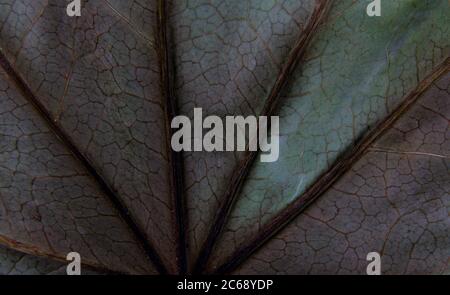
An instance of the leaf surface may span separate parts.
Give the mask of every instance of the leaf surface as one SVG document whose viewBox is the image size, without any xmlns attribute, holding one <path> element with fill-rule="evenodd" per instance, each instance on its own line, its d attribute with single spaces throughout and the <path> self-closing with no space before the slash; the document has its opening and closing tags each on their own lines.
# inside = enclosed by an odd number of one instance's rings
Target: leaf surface
<svg viewBox="0 0 450 295">
<path fill-rule="evenodd" d="M 81 17 L 66 16 L 67 0 L 0 0 L 0 273 L 64 274 L 65 256 L 70 251 L 80 252 L 86 270 L 93 273 L 290 273 L 365 273 L 365 254 L 376 250 L 382 252 L 385 273 L 444 273 L 449 267 L 449 146 L 448 82 L 450 42 L 449 3 L 445 0 L 382 1 L 382 17 L 368 17 L 365 10 L 370 0 L 84 0 Z M 256 152 L 173 152 L 170 146 L 170 121 L 177 115 L 193 116 L 193 108 L 203 108 L 203 116 L 280 115 L 280 158 L 274 163 L 261 163 Z"/>
<path fill-rule="evenodd" d="M 140 245 L 118 213 L 98 186 L 70 152 L 52 132 L 37 111 L 27 101 L 2 69 L 0 69 L 0 195 L 0 243 L 30 254 L 53 257 L 63 261 L 70 251 L 79 252 L 85 264 L 95 267 L 131 273 L 151 273 L 155 271 Z"/>
<path fill-rule="evenodd" d="M 2 1 L 2 35 L 0 47 L 5 48 L 5 55 L 48 113 L 50 117 L 101 178 L 135 221 L 142 234 L 157 250 L 166 264 L 174 272 L 176 268 L 176 232 L 170 183 L 164 104 L 161 90 L 157 49 L 154 24 L 156 7 L 156 1 L 105 1 L 101 0 L 84 1 L 82 17 L 70 18 L 65 13 L 67 4 L 63 1 L 37 1 L 17 0 L 13 1 Z"/>
<path fill-rule="evenodd" d="M 38 257 L 20 252 L 0 246 L 0 273 L 3 275 L 62 275 L 66 274 L 66 269 L 67 265 L 64 263 L 43 257 Z M 83 269 L 83 273 L 89 275 L 106 274 L 103 272 L 93 271 L 89 269 Z"/>
<path fill-rule="evenodd" d="M 174 87 L 179 107 L 179 112 L 192 118 L 194 106 L 203 108 L 203 116 L 214 115 L 221 117 L 237 115 L 257 115 L 261 112 L 280 71 L 296 41 L 304 30 L 314 10 L 315 2 L 311 0 L 299 1 L 246 0 L 242 1 L 186 1 L 170 1 L 171 6 L 170 23 L 172 28 L 173 42 L 171 48 L 174 55 Z M 244 153 L 236 153 L 185 152 L 184 156 L 185 178 L 185 191 L 189 221 L 190 261 L 195 260 L 219 208 L 224 202 L 224 197 L 230 178 L 242 159 Z"/>
<path fill-rule="evenodd" d="M 380 138 L 369 147 L 361 159 L 331 188 L 315 203 L 240 267 L 237 272 L 247 274 L 364 274 L 367 266 L 366 256 L 370 252 L 376 251 L 382 255 L 382 274 L 443 274 L 448 266 L 450 238 L 450 129 L 449 125 L 450 113 L 450 77 L 448 73 L 430 87 L 405 114 Z"/>
</svg>

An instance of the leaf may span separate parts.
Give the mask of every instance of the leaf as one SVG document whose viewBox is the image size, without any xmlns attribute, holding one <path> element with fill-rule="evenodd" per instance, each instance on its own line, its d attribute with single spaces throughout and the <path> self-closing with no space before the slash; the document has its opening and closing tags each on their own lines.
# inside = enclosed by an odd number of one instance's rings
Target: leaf
<svg viewBox="0 0 450 295">
<path fill-rule="evenodd" d="M 245 273 L 316 274 L 364 274 L 367 266 L 366 255 L 370 252 L 376 251 L 382 255 L 383 274 L 408 274 L 443 273 L 448 265 L 450 238 L 450 220 L 448 216 L 450 201 L 450 160 L 449 122 L 450 108 L 449 98 L 450 88 L 450 77 L 448 73 L 432 85 L 402 117 L 368 148 L 352 168 L 315 203 L 240 267 L 239 272 Z"/>
<path fill-rule="evenodd" d="M 61 275 L 66 274 L 66 266 L 64 263 L 50 259 L 44 258 L 22 253 L 17 251 L 0 246 L 0 273 L 11 275 Z M 84 274 L 93 275 L 100 274 L 90 270 L 83 270 Z"/>
<path fill-rule="evenodd" d="M 264 98 L 268 96 L 278 77 L 286 57 L 304 30 L 314 10 L 314 0 L 306 1 L 232 1 L 201 1 L 200 5 L 192 1 L 171 1 L 171 12 L 170 19 L 173 29 L 173 45 L 175 72 L 174 90 L 180 106 L 180 113 L 193 117 L 193 107 L 203 107 L 204 116 L 211 115 L 222 117 L 238 114 L 246 116 L 259 114 L 264 106 Z M 184 156 L 185 180 L 185 195 L 187 200 L 189 245 L 189 260 L 194 261 L 207 236 L 209 229 L 218 209 L 224 203 L 224 197 L 235 168 L 243 157 L 242 153 L 185 152 Z"/>
<path fill-rule="evenodd" d="M 14 84 L 1 68 L 0 73 L 0 137 L 1 141 L 0 150 L 0 186 L 1 190 L 0 221 L 1 226 L 0 243 L 9 247 L 31 254 L 41 255 L 64 260 L 70 249 L 77 250 L 83 257 L 84 264 L 94 267 L 102 267 L 112 270 L 134 273 L 154 271 L 132 233 L 120 217 L 117 211 L 107 199 L 97 183 L 95 183 L 86 170 L 57 138 L 29 102 L 27 102 Z"/>
<path fill-rule="evenodd" d="M 448 32 L 432 31 L 440 23 L 445 24 L 446 15 L 442 13 L 449 4 L 437 1 L 432 4 L 423 1 L 415 4 L 403 2 L 384 4 L 385 15 L 379 20 L 368 20 L 361 12 L 365 6 L 362 2 L 351 6 L 341 3 L 335 6 L 329 21 L 318 32 L 302 67 L 297 70 L 283 97 L 283 104 L 279 110 L 280 126 L 285 126 L 280 139 L 280 159 L 274 163 L 255 163 L 251 170 L 219 243 L 225 245 L 210 261 L 219 265 L 228 254 L 238 248 L 244 248 L 251 238 L 258 239 L 267 227 L 273 227 L 293 210 L 301 210 L 311 197 L 305 190 L 315 183 L 321 188 L 338 173 L 342 172 L 340 157 L 381 120 L 394 112 L 395 108 L 416 88 L 421 86 L 422 81 L 448 57 Z M 353 26 L 348 26 L 348 19 L 352 20 Z M 410 17 L 398 17 L 406 14 Z"/>
<path fill-rule="evenodd" d="M 445 273 L 449 266 L 449 107 L 449 46 L 448 1 L 383 1 L 382 17 L 370 17 L 365 13 L 369 0 L 230 0 L 226 1 L 158 0 L 145 1 L 83 0 L 82 17 L 69 18 L 65 13 L 68 1 L 46 0 L 0 0 L 0 209 L 0 274 L 65 274 L 65 255 L 73 250 L 81 254 L 84 273 L 222 273 L 365 273 L 367 252 L 380 251 L 383 273 Z M 170 147 L 170 119 L 180 114 L 192 117 L 194 107 L 202 107 L 204 115 L 280 115 L 280 159 L 273 163 L 260 163 L 255 152 L 173 152 Z"/>
<path fill-rule="evenodd" d="M 150 241 L 160 254 L 166 265 L 173 272 L 176 268 L 176 242 L 172 211 L 173 205 L 169 183 L 168 149 L 165 139 L 165 117 L 163 99 L 159 85 L 159 69 L 155 34 L 151 32 L 144 33 L 140 25 L 155 20 L 156 2 L 137 13 L 116 1 L 89 1 L 84 4 L 82 17 L 73 19 L 65 15 L 67 2 L 59 1 L 3 1 L 2 48 L 7 48 L 5 55 L 16 72 L 35 96 L 38 103 L 60 133 L 61 138 L 73 149 L 93 173 L 104 188 L 107 198 L 113 198 L 127 215 L 129 211 L 142 239 Z M 23 20 L 16 25 L 16 19 Z"/>
</svg>

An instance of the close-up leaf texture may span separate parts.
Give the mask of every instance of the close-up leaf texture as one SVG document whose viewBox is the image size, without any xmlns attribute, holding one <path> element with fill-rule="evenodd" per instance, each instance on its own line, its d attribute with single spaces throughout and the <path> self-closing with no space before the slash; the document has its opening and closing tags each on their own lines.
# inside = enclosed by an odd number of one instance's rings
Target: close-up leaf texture
<svg viewBox="0 0 450 295">
<path fill-rule="evenodd" d="M 70 17 L 66 14 L 67 0 L 0 0 L 0 274 L 65 274 L 68 252 L 80 252 L 83 274 L 366 274 L 368 252 L 380 252 L 382 274 L 445 274 L 450 270 L 450 2 L 446 0 L 382 0 L 382 16 L 370 17 L 365 12 L 370 0 L 82 0 L 81 17 Z M 279 116 L 280 135 L 279 158 L 276 162 L 260 162 L 258 152 L 172 151 L 170 122 L 177 115 L 194 116 L 194 108 L 202 108 L 204 116 Z"/>
</svg>

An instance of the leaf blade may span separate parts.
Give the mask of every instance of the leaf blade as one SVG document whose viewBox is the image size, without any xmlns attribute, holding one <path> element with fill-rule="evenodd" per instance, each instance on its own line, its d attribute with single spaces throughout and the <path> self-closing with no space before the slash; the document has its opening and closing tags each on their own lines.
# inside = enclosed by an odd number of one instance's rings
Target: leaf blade
<svg viewBox="0 0 450 295">
<path fill-rule="evenodd" d="M 449 176 L 450 152 L 448 139 L 450 110 L 449 99 L 450 74 L 448 73 L 433 84 L 406 113 L 381 137 L 368 148 L 361 159 L 314 204 L 243 264 L 236 272 L 244 274 L 365 274 L 368 263 L 364 258 L 368 253 L 375 251 L 380 253 L 382 274 L 443 274 L 448 267 L 449 238 L 448 231 L 450 227 L 448 217 L 450 181 Z"/>
<path fill-rule="evenodd" d="M 130 214 L 140 232 L 144 233 L 144 239 L 158 252 L 167 268 L 173 273 L 177 272 L 176 254 L 177 234 L 170 183 L 170 166 L 168 162 L 164 107 L 164 98 L 161 94 L 158 57 L 155 47 L 156 15 L 156 2 L 91 1 L 84 3 L 82 17 L 72 19 L 64 14 L 67 4 L 60 1 L 20 1 L 5 1 L 6 9 L 0 21 L 2 25 L 1 48 L 8 48 L 8 40 L 19 40 L 5 54 L 13 62 L 14 67 L 61 129 L 107 184 L 120 198 L 120 204 L 126 204 L 122 209 Z M 17 19 L 29 24 L 17 30 L 13 23 Z M 136 5 L 145 6 L 145 9 L 136 9 Z M 150 25 L 153 29 L 148 31 Z"/>
<path fill-rule="evenodd" d="M 280 224 L 277 214 L 294 202 L 317 178 L 328 170 L 347 147 L 389 113 L 400 103 L 405 95 L 419 83 L 428 73 L 448 56 L 448 42 L 445 37 L 448 30 L 445 20 L 446 1 L 427 3 L 396 3 L 386 4 L 383 19 L 370 21 L 364 13 L 364 2 L 341 1 L 335 3 L 329 23 L 324 25 L 306 58 L 303 67 L 296 72 L 290 88 L 284 96 L 285 103 L 280 110 L 280 126 L 284 131 L 280 139 L 280 158 L 278 162 L 266 164 L 256 163 L 241 194 L 218 246 L 209 266 L 209 271 L 214 270 L 231 257 L 236 257 L 241 248 L 246 254 L 254 242 L 268 237 L 258 237 L 259 232 L 269 234 L 272 223 Z M 360 59 L 353 59 L 351 54 L 358 44 L 362 54 Z M 435 26 L 443 29 L 435 34 L 429 34 Z M 415 53 L 419 61 L 431 61 L 415 64 Z M 411 71 L 402 70 L 404 66 L 410 66 Z M 420 21 L 412 22 L 417 17 Z M 347 92 L 348 86 L 352 92 Z"/>
<path fill-rule="evenodd" d="M 202 107 L 204 116 L 215 115 L 222 117 L 229 115 L 259 115 L 285 61 L 286 56 L 292 48 L 307 24 L 314 9 L 315 1 L 249 1 L 170 1 L 170 20 L 173 41 L 172 50 L 174 56 L 175 74 L 175 92 L 180 108 L 180 114 L 192 117 L 194 107 Z M 243 157 L 242 153 L 224 153 L 184 152 L 186 198 L 189 221 L 189 249 L 188 258 L 193 265 L 206 239 L 218 208 L 222 205 L 231 176 Z"/>
<path fill-rule="evenodd" d="M 0 115 L 1 141 L 0 156 L 2 160 L 0 186 L 1 205 L 0 210 L 0 244 L 31 254 L 64 260 L 67 254 L 72 251 L 79 252 L 87 265 L 129 273 L 156 273 L 136 239 L 96 182 L 92 180 L 86 170 L 55 135 L 41 116 L 25 98 L 4 70 L 0 67 L 0 103 L 2 111 Z"/>
</svg>

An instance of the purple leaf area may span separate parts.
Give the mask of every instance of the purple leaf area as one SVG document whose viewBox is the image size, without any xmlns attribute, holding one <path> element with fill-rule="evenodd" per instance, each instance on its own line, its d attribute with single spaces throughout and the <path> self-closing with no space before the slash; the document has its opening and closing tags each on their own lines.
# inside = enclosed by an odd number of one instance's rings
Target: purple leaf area
<svg viewBox="0 0 450 295">
<path fill-rule="evenodd" d="M 450 268 L 450 29 L 448 0 L 383 1 L 381 16 L 368 16 L 366 8 L 370 0 L 83 0 L 79 17 L 66 14 L 68 0 L 0 0 L 0 274 L 66 274 L 68 252 L 79 252 L 83 274 L 366 274 L 368 252 L 380 253 L 382 274 L 442 274 Z M 204 116 L 279 116 L 279 158 L 274 162 L 262 162 L 258 151 L 176 151 L 171 147 L 172 119 L 181 115 L 193 120 L 195 108 L 201 108 Z"/>
</svg>

